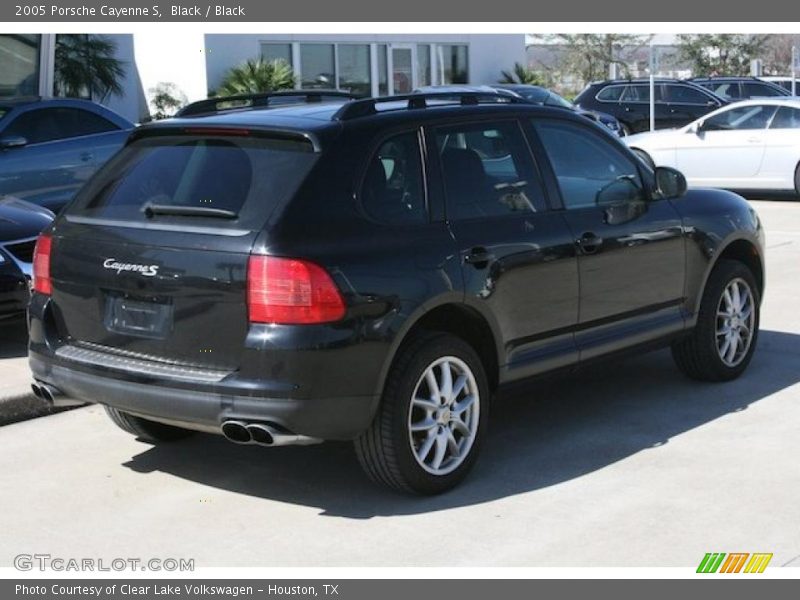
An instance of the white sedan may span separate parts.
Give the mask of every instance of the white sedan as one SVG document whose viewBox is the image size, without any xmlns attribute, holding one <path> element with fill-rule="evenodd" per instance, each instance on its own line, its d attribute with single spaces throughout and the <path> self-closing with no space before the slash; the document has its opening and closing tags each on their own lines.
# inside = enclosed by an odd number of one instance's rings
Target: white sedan
<svg viewBox="0 0 800 600">
<path fill-rule="evenodd" d="M 681 170 L 690 186 L 719 187 L 740 190 L 776 190 L 800 193 L 800 97 L 753 99 L 731 104 L 712 112 L 682 128 L 637 134 L 622 138 L 649 166 L 668 166 Z"/>
</svg>

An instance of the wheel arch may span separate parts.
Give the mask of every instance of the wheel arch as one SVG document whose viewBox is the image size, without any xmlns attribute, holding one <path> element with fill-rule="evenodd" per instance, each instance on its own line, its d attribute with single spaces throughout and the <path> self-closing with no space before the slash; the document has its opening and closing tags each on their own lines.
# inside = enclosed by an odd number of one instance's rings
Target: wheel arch
<svg viewBox="0 0 800 600">
<path fill-rule="evenodd" d="M 721 260 L 733 260 L 745 264 L 752 272 L 758 286 L 759 302 L 763 299 L 765 280 L 764 258 L 757 242 L 747 237 L 736 237 L 727 241 L 724 245 L 720 247 L 713 261 L 711 261 L 704 275 L 702 290 L 695 301 L 694 314 L 696 314 L 712 272 Z"/>
</svg>

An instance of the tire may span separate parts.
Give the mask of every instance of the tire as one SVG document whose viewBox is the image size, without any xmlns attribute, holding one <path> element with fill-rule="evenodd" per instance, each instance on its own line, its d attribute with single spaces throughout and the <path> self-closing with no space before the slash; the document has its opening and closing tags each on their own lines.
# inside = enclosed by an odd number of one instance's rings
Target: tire
<svg viewBox="0 0 800 600">
<path fill-rule="evenodd" d="M 760 294 L 753 274 L 745 264 L 730 260 L 721 260 L 711 273 L 702 298 L 695 328 L 690 336 L 672 344 L 672 355 L 680 370 L 689 377 L 700 381 L 728 381 L 739 377 L 749 364 L 756 346 L 758 335 Z M 739 291 L 739 302 L 743 306 L 738 312 L 730 309 L 725 294 L 733 300 L 736 296 L 731 292 L 735 283 Z M 737 334 L 743 345 L 735 347 L 732 341 L 726 346 L 727 334 L 718 333 L 723 330 L 739 332 L 733 335 L 734 342 Z M 728 320 L 722 313 L 738 315 Z M 739 322 L 746 326 L 739 328 Z M 744 300 L 749 295 L 749 302 Z"/>
<path fill-rule="evenodd" d="M 484 368 L 475 350 L 460 338 L 446 333 L 426 332 L 414 336 L 399 352 L 387 378 L 380 405 L 371 425 L 355 442 L 356 453 L 364 470 L 373 481 L 398 491 L 428 495 L 441 493 L 452 488 L 462 481 L 476 461 L 488 424 L 489 388 Z M 431 375 L 436 379 L 436 389 L 446 388 L 445 368 L 449 370 L 454 386 L 463 377 L 466 385 L 447 400 L 429 384 Z M 471 403 L 463 404 L 470 395 L 473 399 Z M 422 398 L 417 402 L 411 402 L 415 398 Z"/>
<path fill-rule="evenodd" d="M 631 135 L 631 131 L 629 127 L 625 124 L 623 124 L 625 123 L 621 124 L 621 128 L 622 136 L 625 137 Z"/>
<path fill-rule="evenodd" d="M 799 162 L 795 170 L 794 180 L 795 190 L 795 191 L 797 195 L 800 195 L 800 164 Z"/>
<path fill-rule="evenodd" d="M 649 154 L 643 150 L 636 148 L 632 148 L 633 153 L 653 171 L 655 171 L 656 166 L 653 160 Z"/>
<path fill-rule="evenodd" d="M 105 410 L 112 421 L 119 427 L 126 432 L 135 436 L 144 441 L 152 443 L 161 442 L 170 442 L 179 440 L 188 437 L 194 433 L 193 431 L 141 418 L 108 406 L 104 406 Z"/>
</svg>

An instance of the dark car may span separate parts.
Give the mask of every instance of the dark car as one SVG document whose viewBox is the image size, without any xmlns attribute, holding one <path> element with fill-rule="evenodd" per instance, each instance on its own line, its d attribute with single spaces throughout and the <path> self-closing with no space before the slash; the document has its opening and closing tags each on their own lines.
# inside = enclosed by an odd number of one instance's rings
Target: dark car
<svg viewBox="0 0 800 600">
<path fill-rule="evenodd" d="M 30 317 L 30 363 L 40 397 L 101 402 L 120 428 L 153 442 L 178 439 L 196 430 L 221 434 L 238 443 L 276 445 L 353 439 L 360 462 L 372 479 L 398 490 L 435 494 L 456 485 L 471 468 L 485 439 L 492 399 L 497 388 L 546 373 L 569 371 L 603 357 L 670 344 L 679 367 L 692 378 L 727 381 L 743 373 L 755 349 L 763 284 L 763 234 L 757 214 L 742 197 L 722 190 L 686 190 L 682 175 L 669 167 L 650 170 L 616 136 L 570 110 L 532 105 L 512 96 L 478 93 L 424 94 L 277 108 L 229 111 L 144 125 L 82 191 L 37 243 Z"/>
<path fill-rule="evenodd" d="M 571 102 L 551 90 L 540 86 L 524 84 L 494 84 L 490 87 L 501 90 L 507 90 L 517 94 L 521 97 L 535 104 L 550 106 L 558 106 L 574 110 L 586 117 L 598 122 L 619 135 L 622 135 L 621 126 L 619 120 L 613 116 L 604 112 L 592 110 L 585 110 L 576 106 Z"/>
<path fill-rule="evenodd" d="M 48 210 L 17 199 L 0 199 L 0 321 L 17 317 L 24 316 L 30 296 L 29 291 L 35 242 L 40 232 L 52 222 L 54 215 Z"/>
<path fill-rule="evenodd" d="M 624 135 L 650 130 L 650 80 L 611 80 L 589 84 L 575 99 L 575 104 L 581 109 L 603 111 L 616 117 L 620 122 Z M 654 86 L 655 92 L 655 125 L 656 129 L 681 127 L 726 104 L 728 102 L 700 86 L 686 81 L 667 79 L 657 79 Z"/>
<path fill-rule="evenodd" d="M 718 96 L 730 102 L 754 98 L 760 98 L 786 96 L 791 96 L 791 92 L 776 84 L 753 77 L 734 77 L 714 76 L 716 77 L 693 78 L 688 81 L 703 87 Z"/>
<path fill-rule="evenodd" d="M 23 98 L 0 99 L 0 196 L 14 196 L 58 212 L 97 169 L 121 147 L 134 125 L 116 113 L 96 103 L 80 99 L 49 98 Z"/>
<path fill-rule="evenodd" d="M 476 86 L 468 85 L 454 85 L 426 86 L 415 89 L 413 93 L 440 93 L 449 92 L 457 95 L 464 92 L 487 93 L 494 93 L 512 95 L 531 104 L 569 109 L 605 126 L 621 136 L 620 122 L 612 116 L 605 113 L 584 110 L 579 108 L 556 93 L 544 87 L 525 84 L 494 84 Z"/>
</svg>

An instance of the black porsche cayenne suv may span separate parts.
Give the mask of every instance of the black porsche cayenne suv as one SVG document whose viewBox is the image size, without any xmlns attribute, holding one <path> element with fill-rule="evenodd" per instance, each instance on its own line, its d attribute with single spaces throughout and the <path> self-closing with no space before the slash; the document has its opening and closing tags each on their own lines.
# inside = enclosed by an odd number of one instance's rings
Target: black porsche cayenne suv
<svg viewBox="0 0 800 600">
<path fill-rule="evenodd" d="M 764 278 L 762 229 L 755 211 L 740 196 L 720 190 L 687 190 L 681 173 L 663 167 L 652 172 L 606 129 L 568 111 L 532 105 L 494 94 L 466 93 L 457 97 L 432 94 L 313 103 L 311 94 L 292 106 L 199 110 L 137 129 L 120 152 L 90 181 L 37 243 L 30 319 L 30 360 L 37 394 L 53 400 L 101 402 L 118 426 L 149 441 L 174 441 L 196 430 L 222 434 L 234 442 L 274 445 L 353 439 L 359 460 L 371 478 L 394 489 L 434 494 L 455 486 L 473 466 L 484 438 L 494 390 L 511 382 L 562 369 L 567 371 L 601 357 L 670 343 L 679 368 L 695 379 L 721 381 L 738 377 L 747 366 L 756 345 Z"/>
</svg>

